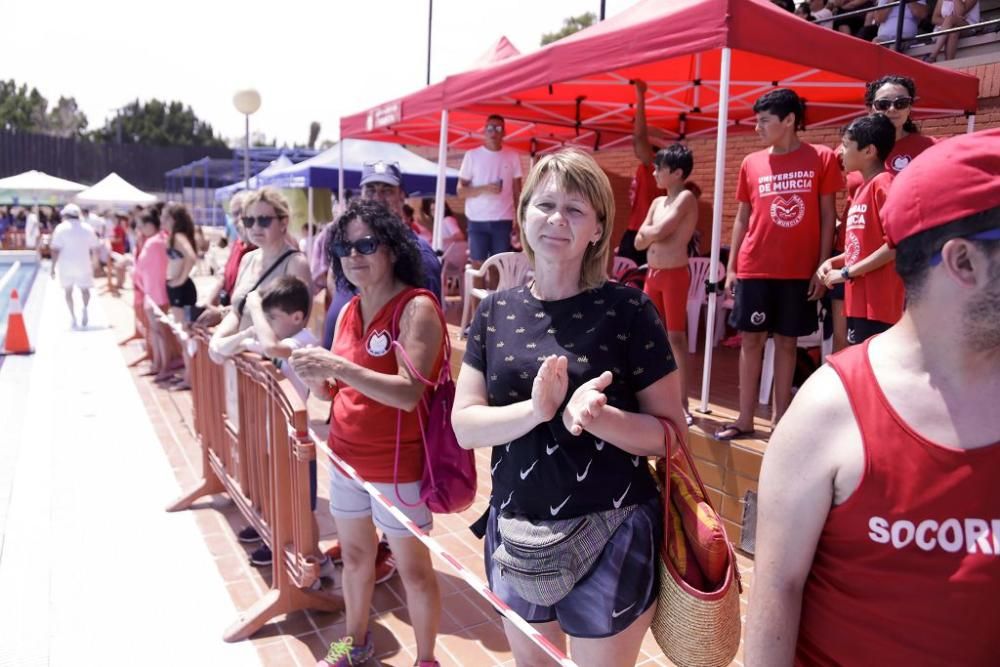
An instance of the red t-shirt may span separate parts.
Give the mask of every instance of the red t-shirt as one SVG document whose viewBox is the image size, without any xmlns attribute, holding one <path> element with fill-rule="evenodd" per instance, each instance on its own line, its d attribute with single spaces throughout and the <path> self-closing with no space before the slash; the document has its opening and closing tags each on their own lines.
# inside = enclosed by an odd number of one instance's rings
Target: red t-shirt
<svg viewBox="0 0 1000 667">
<path fill-rule="evenodd" d="M 228 294 L 232 295 L 236 284 L 240 264 L 243 257 L 257 247 L 250 243 L 246 243 L 238 238 L 233 243 L 231 251 L 224 269 L 224 283 L 223 288 Z"/>
<path fill-rule="evenodd" d="M 126 234 L 126 230 L 124 226 L 120 224 L 116 224 L 112 230 L 111 249 L 112 251 L 120 254 L 124 254 L 126 250 L 125 246 Z"/>
<path fill-rule="evenodd" d="M 997 607 L 1000 594 L 1000 488 L 995 475 L 1000 468 L 1000 442 L 966 451 L 938 444 L 916 434 L 888 402 L 871 368 L 868 341 L 827 358 L 844 384 L 863 441 L 865 464 L 859 486 L 846 501 L 832 508 L 823 527 L 803 593 L 796 659 L 798 665 L 996 665 L 1000 649 Z"/>
<path fill-rule="evenodd" d="M 885 170 L 857 189 L 845 223 L 845 265 L 849 267 L 873 253 L 884 244 L 886 239 L 881 220 L 881 210 L 887 195 L 894 175 Z M 904 291 L 902 282 L 895 270 L 894 260 L 877 269 L 846 283 L 845 288 L 845 315 L 849 317 L 864 318 L 895 325 L 903 313 Z"/>
<path fill-rule="evenodd" d="M 908 135 L 897 141 L 884 163 L 886 169 L 894 176 L 907 167 L 912 160 L 925 150 L 936 143 L 936 139 L 917 133 Z M 859 172 L 851 172 L 847 177 L 847 184 L 848 196 L 850 199 L 864 180 Z"/>
<path fill-rule="evenodd" d="M 653 166 L 640 163 L 632 180 L 630 188 L 629 199 L 631 207 L 629 217 L 627 231 L 638 231 L 645 219 L 651 204 L 656 197 L 665 194 L 665 191 L 659 189 L 653 174 Z"/>
<path fill-rule="evenodd" d="M 796 150 L 785 154 L 771 154 L 767 149 L 750 154 L 742 162 L 738 182 L 737 201 L 751 205 L 749 225 L 738 256 L 737 278 L 792 279 L 810 279 L 820 262 L 820 196 L 834 194 L 843 187 L 843 177 L 834 151 L 827 147 L 803 142 Z"/>
<path fill-rule="evenodd" d="M 351 464 L 366 480 L 374 482 L 393 482 L 398 410 L 380 403 L 341 381 L 337 381 L 331 409 L 329 440 L 331 450 Z M 419 294 L 419 289 L 405 289 L 383 306 L 373 319 L 366 330 L 362 331 L 360 297 L 354 297 L 347 305 L 337 328 L 332 351 L 347 360 L 378 373 L 397 374 L 399 369 L 393 344 L 392 323 L 395 310 Z M 402 413 L 398 482 L 420 481 L 423 471 L 423 444 L 417 412 Z M 430 377 L 438 377 L 443 354 L 439 354 Z"/>
</svg>

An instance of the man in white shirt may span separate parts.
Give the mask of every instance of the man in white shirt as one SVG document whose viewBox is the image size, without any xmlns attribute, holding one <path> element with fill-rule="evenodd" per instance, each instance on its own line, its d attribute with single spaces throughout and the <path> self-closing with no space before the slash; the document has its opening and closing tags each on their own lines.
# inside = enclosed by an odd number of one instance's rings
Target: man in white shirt
<svg viewBox="0 0 1000 667">
<path fill-rule="evenodd" d="M 473 265 L 477 268 L 491 255 L 512 250 L 510 240 L 513 223 L 515 207 L 520 196 L 522 180 L 522 171 L 519 157 L 516 153 L 503 147 L 505 124 L 503 117 L 494 114 L 487 118 L 484 130 L 484 145 L 466 153 L 463 159 L 459 174 L 458 194 L 465 199 L 465 213 L 468 219 L 468 234 L 469 254 Z"/>
<path fill-rule="evenodd" d="M 26 218 L 25 233 L 25 244 L 27 248 L 32 249 L 37 247 L 40 234 L 40 223 L 37 206 L 33 206 Z"/>
<path fill-rule="evenodd" d="M 51 241 L 52 266 L 51 275 L 54 279 L 58 267 L 61 285 L 65 291 L 66 302 L 70 311 L 73 328 L 77 326 L 74 306 L 73 291 L 74 287 L 81 289 L 83 303 L 82 324 L 85 328 L 88 323 L 88 308 L 90 297 L 90 290 L 93 286 L 94 254 L 101 244 L 92 227 L 88 223 L 83 222 L 80 208 L 74 204 L 69 204 L 61 210 L 62 221 L 54 230 Z"/>
</svg>

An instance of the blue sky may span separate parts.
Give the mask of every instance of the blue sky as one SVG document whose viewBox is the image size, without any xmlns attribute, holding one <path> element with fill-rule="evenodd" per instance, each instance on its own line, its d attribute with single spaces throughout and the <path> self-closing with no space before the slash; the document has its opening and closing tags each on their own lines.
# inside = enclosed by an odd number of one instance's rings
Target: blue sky
<svg viewBox="0 0 1000 667">
<path fill-rule="evenodd" d="M 254 87 L 262 94 L 262 108 L 251 119 L 251 130 L 259 130 L 282 143 L 306 143 L 310 121 L 322 123 L 321 139 L 337 139 L 338 118 L 421 88 L 426 78 L 427 0 L 287 0 L 283 2 L 212 0 L 172 0 L 166 3 L 143 0 L 47 0 L 43 2 L 2 2 L 5 22 L 0 77 L 36 86 L 52 103 L 61 95 L 74 95 L 93 127 L 100 126 L 119 107 L 136 98 L 178 99 L 188 104 L 224 138 L 243 137 L 243 120 L 230 101 L 237 88 Z M 559 28 L 566 17 L 599 10 L 600 0 L 507 0 L 503 3 L 480 0 L 435 0 L 432 81 L 464 69 L 504 34 L 523 52 L 537 49 L 541 35 Z M 633 4 L 636 0 L 607 0 L 608 17 Z"/>
</svg>

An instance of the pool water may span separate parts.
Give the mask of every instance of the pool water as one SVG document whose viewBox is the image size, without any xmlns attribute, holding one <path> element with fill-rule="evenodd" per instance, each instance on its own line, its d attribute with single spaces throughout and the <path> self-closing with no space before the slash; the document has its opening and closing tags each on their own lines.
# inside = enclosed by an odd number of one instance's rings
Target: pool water
<svg viewBox="0 0 1000 667">
<path fill-rule="evenodd" d="M 6 336 L 10 298 L 10 291 L 17 288 L 22 308 L 24 308 L 36 273 L 39 267 L 38 263 L 22 261 L 21 265 L 13 277 L 0 292 L 0 347 L 1 349 Z M 0 257 L 0 280 L 5 275 L 9 268 L 15 264 L 15 260 Z"/>
</svg>

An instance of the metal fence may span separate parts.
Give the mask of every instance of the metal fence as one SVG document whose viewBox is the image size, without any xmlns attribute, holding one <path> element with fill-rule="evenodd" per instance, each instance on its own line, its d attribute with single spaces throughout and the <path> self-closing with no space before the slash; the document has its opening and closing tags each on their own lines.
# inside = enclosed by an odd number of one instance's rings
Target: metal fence
<svg viewBox="0 0 1000 667">
<path fill-rule="evenodd" d="M 116 172 L 131 183 L 142 189 L 151 190 L 162 190 L 164 186 L 164 174 L 171 169 L 203 157 L 229 158 L 233 155 L 231 149 L 225 147 L 153 146 L 137 144 L 96 143 L 87 140 L 57 137 L 34 133 L 0 130 L 0 178 L 33 169 L 41 170 L 52 175 L 87 184 L 95 183 L 112 172 Z"/>
</svg>

